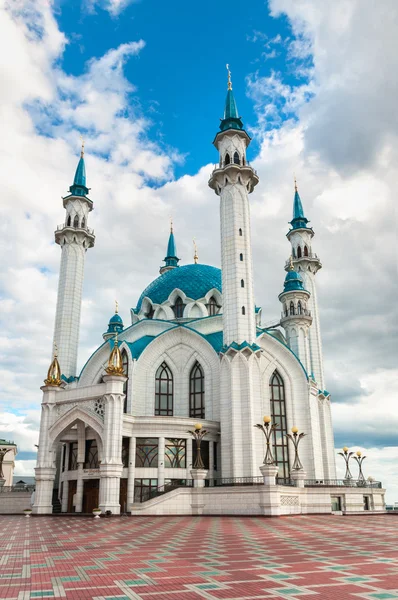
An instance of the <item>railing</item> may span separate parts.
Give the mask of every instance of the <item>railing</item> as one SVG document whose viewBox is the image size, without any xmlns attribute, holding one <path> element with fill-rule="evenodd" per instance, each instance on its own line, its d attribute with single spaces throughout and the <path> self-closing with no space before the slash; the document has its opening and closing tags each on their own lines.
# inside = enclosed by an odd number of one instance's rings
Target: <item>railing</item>
<svg viewBox="0 0 398 600">
<path fill-rule="evenodd" d="M 141 502 L 145 502 L 151 499 L 158 497 L 171 491 L 183 487 L 193 487 L 193 480 L 186 479 L 179 482 L 171 482 L 157 488 L 153 489 L 148 489 L 142 492 L 141 498 Z"/>
<path fill-rule="evenodd" d="M 245 160 L 245 164 L 236 163 L 232 162 L 225 164 L 214 164 L 213 167 L 213 171 L 218 170 L 224 169 L 226 167 L 249 167 L 257 177 L 258 175 L 257 171 L 253 168 L 250 162 L 246 161 Z"/>
<path fill-rule="evenodd" d="M 301 309 L 300 313 L 299 311 L 295 309 L 294 313 L 291 313 L 289 308 L 288 314 L 287 314 L 283 312 L 281 314 L 281 318 L 284 319 L 289 318 L 287 317 L 307 316 L 311 317 L 311 311 L 310 311 L 306 309 Z"/>
<path fill-rule="evenodd" d="M 228 478 L 220 478 L 214 480 L 214 486 L 243 486 L 256 485 L 263 484 L 263 477 L 259 476 L 260 477 L 250 477 Z"/>
<path fill-rule="evenodd" d="M 94 230 L 92 228 L 86 227 L 75 227 L 71 225 L 61 224 L 59 225 L 57 225 L 57 229 L 55 230 L 59 231 L 63 230 L 65 228 L 76 230 L 83 230 L 87 232 L 88 234 L 92 235 L 94 234 Z"/>
<path fill-rule="evenodd" d="M 296 485 L 294 481 L 289 478 L 276 477 L 276 483 L 277 485 L 290 486 L 294 487 Z"/>
<path fill-rule="evenodd" d="M 33 484 L 31 485 L 23 485 L 6 486 L 0 487 L 0 493 L 11 493 L 26 492 L 30 492 L 32 493 L 35 489 L 35 485 Z"/>
<path fill-rule="evenodd" d="M 317 480 L 313 479 L 311 480 L 305 480 L 304 483 L 305 487 L 352 487 L 375 488 L 382 489 L 382 483 L 377 481 L 338 480 L 336 479 L 323 479 Z"/>
<path fill-rule="evenodd" d="M 306 258 L 320 260 L 316 253 L 310 252 L 309 251 L 307 255 L 305 255 L 303 251 L 301 257 L 294 256 L 292 257 L 293 261 L 299 260 L 303 258 Z M 290 259 L 285 262 L 285 269 L 289 268 L 290 266 Z"/>
</svg>

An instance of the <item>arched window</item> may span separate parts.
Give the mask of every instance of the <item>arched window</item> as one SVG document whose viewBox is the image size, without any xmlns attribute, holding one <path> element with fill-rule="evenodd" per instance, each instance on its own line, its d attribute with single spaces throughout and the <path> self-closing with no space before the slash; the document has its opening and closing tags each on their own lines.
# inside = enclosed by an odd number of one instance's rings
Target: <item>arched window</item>
<svg viewBox="0 0 398 600">
<path fill-rule="evenodd" d="M 225 165 L 231 164 L 230 163 L 230 157 L 228 153 L 225 156 Z"/>
<path fill-rule="evenodd" d="M 245 308 L 246 307 L 242 306 L 242 315 L 245 315 Z"/>
<path fill-rule="evenodd" d="M 71 225 L 71 217 L 69 214 L 67 221 L 67 226 L 70 227 Z"/>
<path fill-rule="evenodd" d="M 290 315 L 294 315 L 294 304 L 292 300 L 290 303 Z"/>
<path fill-rule="evenodd" d="M 148 311 L 145 316 L 149 319 L 153 319 L 154 313 L 155 312 L 152 306 L 150 306 L 148 310 Z"/>
<path fill-rule="evenodd" d="M 240 261 L 243 261 L 243 255 L 244 254 L 240 253 Z"/>
<path fill-rule="evenodd" d="M 217 314 L 219 308 L 217 304 L 216 299 L 212 296 L 209 301 L 208 306 L 208 312 L 209 316 L 213 316 Z"/>
<path fill-rule="evenodd" d="M 173 377 L 169 368 L 165 362 L 163 362 L 158 369 L 156 373 L 155 388 L 155 415 L 160 416 L 173 416 Z"/>
<path fill-rule="evenodd" d="M 241 278 L 241 287 L 244 288 L 245 287 L 244 282 L 243 278 L 242 280 Z"/>
<path fill-rule="evenodd" d="M 300 259 L 302 256 L 302 251 L 300 246 L 298 246 L 297 251 L 297 257 Z"/>
<path fill-rule="evenodd" d="M 239 236 L 242 236 L 243 235 L 242 230 L 243 229 L 239 228 Z"/>
<path fill-rule="evenodd" d="M 308 257 L 309 256 L 308 247 L 306 246 L 304 246 L 304 256 Z"/>
<path fill-rule="evenodd" d="M 175 317 L 176 318 L 182 318 L 185 306 L 185 305 L 180 297 L 177 297 L 174 306 L 172 307 Z"/>
<path fill-rule="evenodd" d="M 287 439 L 286 436 L 287 432 L 286 413 L 285 393 L 283 380 L 276 370 L 272 376 L 270 382 L 270 402 L 272 423 L 276 426 L 273 436 L 273 454 L 279 468 L 278 475 L 280 477 L 289 478 L 290 474 L 290 470 Z"/>
<path fill-rule="evenodd" d="M 240 158 L 238 152 L 235 152 L 233 158 L 234 163 L 236 164 L 240 164 Z"/>
<path fill-rule="evenodd" d="M 85 220 L 84 216 L 81 223 L 81 227 L 84 228 L 85 228 Z"/>
<path fill-rule="evenodd" d="M 301 301 L 298 301 L 297 308 L 297 314 L 300 315 L 302 314 L 302 306 Z"/>
<path fill-rule="evenodd" d="M 204 375 L 203 370 L 200 364 L 196 362 L 193 367 L 190 374 L 190 417 L 205 418 L 205 400 Z"/>
<path fill-rule="evenodd" d="M 123 389 L 123 393 L 125 394 L 123 412 L 127 414 L 127 402 L 129 387 L 128 382 L 129 384 L 129 378 L 128 380 L 129 372 L 128 374 L 129 369 L 128 366 L 129 368 L 128 356 L 126 350 L 123 350 L 121 354 L 122 354 L 122 363 L 124 372 L 127 378 L 128 379 L 124 382 Z"/>
<path fill-rule="evenodd" d="M 285 308 L 285 316 L 288 316 L 288 308 L 286 303 Z"/>
<path fill-rule="evenodd" d="M 295 250 L 296 249 L 292 248 L 292 257 L 295 258 L 296 258 L 296 255 Z"/>
<path fill-rule="evenodd" d="M 74 218 L 73 225 L 76 229 L 79 225 L 79 220 L 77 215 Z"/>
</svg>

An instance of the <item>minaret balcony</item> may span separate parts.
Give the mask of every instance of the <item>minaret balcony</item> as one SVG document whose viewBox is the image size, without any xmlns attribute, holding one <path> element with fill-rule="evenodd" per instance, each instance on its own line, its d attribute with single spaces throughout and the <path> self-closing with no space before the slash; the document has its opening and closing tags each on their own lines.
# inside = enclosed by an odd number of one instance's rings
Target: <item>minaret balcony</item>
<svg viewBox="0 0 398 600">
<path fill-rule="evenodd" d="M 80 231 L 84 231 L 90 235 L 94 235 L 94 230 L 88 227 L 78 227 L 68 226 L 64 224 L 59 224 L 61 225 L 57 225 L 57 227 L 56 231 L 61 231 L 65 229 L 72 230 L 70 231 L 75 231 L 79 230 Z"/>
<path fill-rule="evenodd" d="M 215 191 L 217 195 L 225 184 L 225 178 L 227 178 L 228 182 L 234 184 L 240 182 L 247 187 L 249 194 L 259 182 L 259 178 L 256 170 L 246 161 L 245 164 L 241 164 L 232 162 L 227 164 L 219 165 L 221 164 L 215 165 L 208 183 L 209 187 Z"/>
<path fill-rule="evenodd" d="M 317 266 L 317 270 L 321 268 L 322 268 L 322 264 L 319 258 L 316 253 L 309 252 L 308 255 L 303 255 L 299 258 L 295 257 L 291 258 L 294 266 L 299 264 L 304 265 L 306 260 L 309 264 L 316 266 Z M 285 271 L 289 271 L 290 269 L 290 259 L 285 262 Z"/>
<path fill-rule="evenodd" d="M 296 323 L 299 325 L 305 323 L 311 326 L 312 320 L 311 310 L 303 309 L 300 312 L 295 311 L 294 315 L 289 312 L 287 315 L 285 313 L 281 312 L 281 325 L 285 327 L 285 324 L 292 324 Z"/>
<path fill-rule="evenodd" d="M 64 241 L 62 240 L 68 240 L 68 242 L 72 242 L 73 240 L 83 244 L 86 248 L 90 248 L 94 246 L 95 241 L 95 237 L 94 230 L 85 226 L 86 227 L 75 227 L 62 224 L 57 226 L 55 233 L 55 242 L 60 245 L 63 245 Z"/>
</svg>

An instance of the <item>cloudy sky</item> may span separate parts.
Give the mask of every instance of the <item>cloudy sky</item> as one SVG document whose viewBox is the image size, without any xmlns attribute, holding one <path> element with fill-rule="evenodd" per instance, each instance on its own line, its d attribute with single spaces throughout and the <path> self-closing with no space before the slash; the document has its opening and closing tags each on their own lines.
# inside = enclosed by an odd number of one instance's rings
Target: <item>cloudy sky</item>
<svg viewBox="0 0 398 600">
<path fill-rule="evenodd" d="M 79 152 L 79 134 L 85 137 L 88 184 L 95 207 L 88 224 L 96 230 L 96 246 L 87 255 L 79 360 L 81 365 L 99 344 L 117 297 L 125 323 L 143 288 L 156 276 L 165 252 L 169 215 L 173 215 L 179 254 L 185 263 L 192 261 L 192 238 L 196 237 L 201 262 L 219 266 L 218 200 L 206 184 L 217 155 L 211 144 L 221 118 L 226 88 L 225 62 L 230 62 L 238 108 L 253 140 L 248 157 L 260 174 L 260 183 L 251 197 L 256 303 L 262 306 L 265 324 L 277 315 L 289 245 L 285 237 L 291 215 L 295 172 L 306 213 L 315 231 L 314 249 L 322 259 L 323 269 L 317 274 L 327 387 L 332 394 L 337 448 L 346 445 L 367 451 L 366 472 L 389 486 L 389 501 L 398 501 L 398 465 L 397 236 L 396 190 L 398 155 L 398 41 L 398 6 L 396 0 L 268 0 L 252 0 L 246 15 L 237 0 L 203 1 L 193 16 L 191 2 L 176 0 L 171 4 L 154 0 L 72 0 L 51 3 L 46 0 L 0 0 L 1 92 L 0 170 L 2 185 L 0 218 L 0 436 L 18 442 L 17 475 L 33 474 L 41 402 L 40 386 L 45 376 L 51 353 L 60 252 L 53 240 L 53 228 L 64 219 L 61 197 L 72 182 Z"/>
</svg>

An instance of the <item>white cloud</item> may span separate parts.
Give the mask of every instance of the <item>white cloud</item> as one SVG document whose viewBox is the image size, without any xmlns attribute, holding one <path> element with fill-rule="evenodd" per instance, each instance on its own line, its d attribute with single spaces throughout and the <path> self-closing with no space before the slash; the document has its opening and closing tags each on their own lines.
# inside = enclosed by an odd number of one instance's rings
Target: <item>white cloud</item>
<svg viewBox="0 0 398 600">
<path fill-rule="evenodd" d="M 130 5 L 137 2 L 139 0 L 86 0 L 86 6 L 89 12 L 95 12 L 96 7 L 102 8 L 110 13 L 114 17 L 118 16 Z"/>
</svg>

